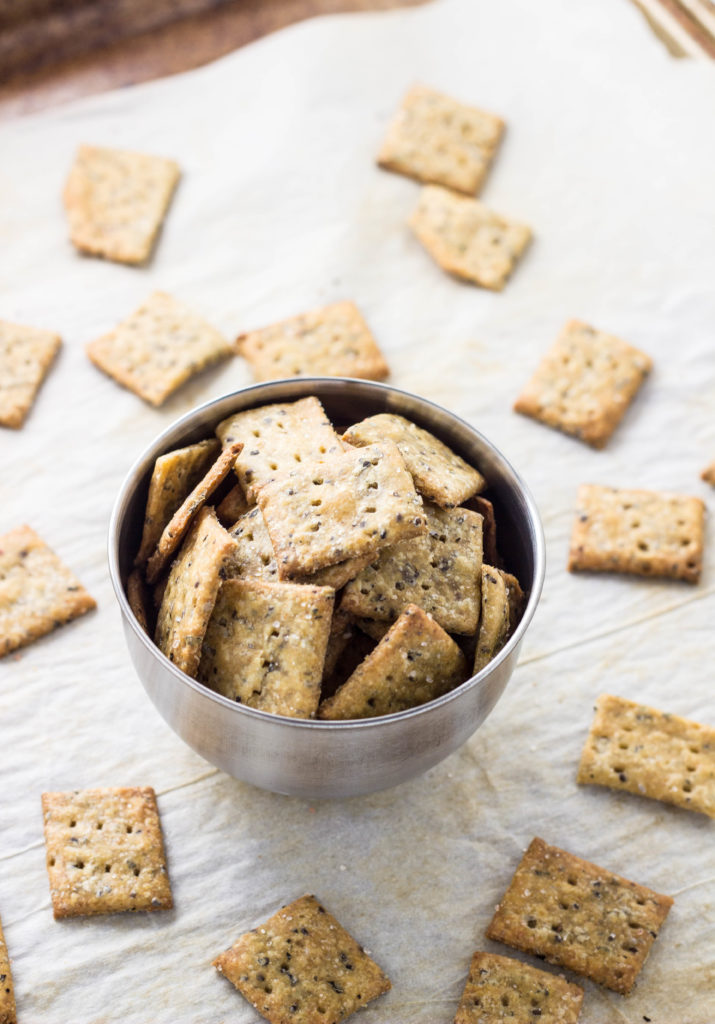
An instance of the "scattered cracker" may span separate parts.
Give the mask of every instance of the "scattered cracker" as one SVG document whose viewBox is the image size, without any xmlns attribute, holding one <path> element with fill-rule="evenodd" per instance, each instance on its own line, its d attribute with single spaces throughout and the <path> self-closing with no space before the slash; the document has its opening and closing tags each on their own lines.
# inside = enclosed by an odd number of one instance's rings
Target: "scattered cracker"
<svg viewBox="0 0 715 1024">
<path fill-rule="evenodd" d="M 8 952 L 5 942 L 1 922 L 0 924 L 0 1024 L 16 1024 L 17 1020 L 13 983 Z"/>
<path fill-rule="evenodd" d="M 476 108 L 459 103 L 450 97 L 422 85 L 416 85 L 410 89 L 389 129 L 378 156 L 378 165 L 427 183 L 433 183 L 473 195 L 480 190 L 504 131 L 504 123 L 501 118 Z"/>
<path fill-rule="evenodd" d="M 141 573 L 138 569 L 134 569 L 127 579 L 126 589 L 127 597 L 130 607 L 141 628 L 147 633 L 149 633 L 149 600 L 145 583 Z"/>
<path fill-rule="evenodd" d="M 173 160 L 144 154 L 82 144 L 78 151 L 64 190 L 64 202 L 68 217 L 71 241 L 79 251 L 127 264 L 142 264 L 149 258 L 180 175 L 180 169 Z"/>
<path fill-rule="evenodd" d="M 584 990 L 559 976 L 535 968 L 513 958 L 476 951 L 471 961 L 469 973 L 455 1019 L 453 1024 L 500 1024 L 507 1021 L 530 1022 L 541 1024 L 576 1024 L 584 997 Z"/>
<path fill-rule="evenodd" d="M 250 580 L 229 579 L 222 584 L 204 639 L 198 680 L 232 700 L 270 713 L 300 718 L 313 718 L 319 702 L 321 682 L 333 608 L 334 592 L 331 588 Z"/>
<path fill-rule="evenodd" d="M 216 512 L 220 522 L 224 527 L 229 528 L 233 526 L 239 518 L 248 510 L 249 506 L 243 490 L 239 483 L 232 487 L 221 501 L 216 507 Z"/>
<path fill-rule="evenodd" d="M 33 530 L 25 524 L 0 537 L 0 657 L 31 643 L 55 629 L 96 607 L 96 603 L 77 579 Z"/>
<path fill-rule="evenodd" d="M 49 881 L 54 917 L 59 918 L 129 911 L 170 909 L 173 905 L 154 790 L 150 787 L 113 788 L 42 794 L 42 802 Z"/>
<path fill-rule="evenodd" d="M 423 496 L 444 507 L 457 506 L 487 485 L 480 473 L 469 465 L 433 435 L 410 421 L 398 415 L 386 413 L 372 416 L 348 429 L 342 439 L 357 447 L 389 439 L 396 444 L 414 481 L 415 487 Z"/>
<path fill-rule="evenodd" d="M 673 902 L 672 898 L 657 893 L 535 838 L 525 854 L 487 930 L 487 937 L 544 958 L 555 965 L 567 968 L 624 995 L 630 991 Z"/>
<path fill-rule="evenodd" d="M 473 670 L 475 675 L 491 661 L 507 642 L 510 626 L 510 607 L 505 574 L 492 566 L 484 564 L 481 569 L 481 615 Z"/>
<path fill-rule="evenodd" d="M 341 608 L 358 617 L 390 622 L 395 621 L 406 606 L 416 604 L 431 614 L 444 629 L 450 632 L 469 634 L 476 632 L 480 610 L 480 572 L 482 561 L 482 520 L 479 514 L 463 508 L 444 509 L 426 502 L 424 509 L 428 531 L 427 535 L 407 540 L 383 550 L 376 561 L 361 572 L 345 587 Z"/>
<path fill-rule="evenodd" d="M 645 796 L 715 817 L 715 729 L 614 696 L 604 695 L 598 698 L 596 712 L 581 759 L 577 782 L 585 784 L 596 784 Z"/>
<path fill-rule="evenodd" d="M 89 344 L 86 351 L 92 362 L 119 383 L 153 405 L 158 406 L 191 377 L 218 361 L 229 357 L 232 353 L 231 347 L 221 334 L 185 305 L 165 293 L 156 292 L 129 317 L 108 333 Z"/>
<path fill-rule="evenodd" d="M 364 950 L 312 895 L 307 895 L 284 907 L 265 922 L 239 938 L 232 947 L 214 959 L 214 965 L 271 1024 L 316 1024 L 320 1022 L 342 1022 L 356 1010 L 390 989 L 390 981 Z"/>
<path fill-rule="evenodd" d="M 710 464 L 702 471 L 701 475 L 701 479 L 715 487 L 715 461 Z"/>
<path fill-rule="evenodd" d="M 593 485 L 584 485 L 579 488 L 577 514 L 572 534 L 568 566 L 569 571 L 587 570 L 620 572 L 646 576 L 653 576 L 697 582 L 701 573 L 704 539 L 704 504 L 700 498 L 664 492 L 610 488 Z"/>
<path fill-rule="evenodd" d="M 46 330 L 0 321 L 0 426 L 18 429 L 22 426 L 34 402 L 37 393 L 61 346 L 61 340 L 58 335 Z"/>
<path fill-rule="evenodd" d="M 556 342 L 543 358 L 535 373 L 513 406 L 516 411 L 580 439 L 597 448 L 605 446 L 653 366 L 649 356 L 618 338 L 597 330 L 577 320 L 571 320 L 566 324 Z"/>
<path fill-rule="evenodd" d="M 409 221 L 414 233 L 438 265 L 447 272 L 492 290 L 501 290 L 531 239 L 531 230 L 526 226 L 506 219 L 490 210 L 479 201 L 462 196 L 435 185 L 427 185 L 422 190 L 418 204 Z"/>
<path fill-rule="evenodd" d="M 338 302 L 240 336 L 237 340 L 237 349 L 250 363 L 258 381 L 297 376 L 342 376 L 381 380 L 389 374 L 389 368 L 365 320 L 352 302 Z"/>
<path fill-rule="evenodd" d="M 195 676 L 199 663 L 204 635 L 215 604 L 221 581 L 226 572 L 226 564 L 237 544 L 218 522 L 213 509 L 204 506 L 199 513 L 172 567 L 162 598 L 156 626 L 155 641 L 162 652 L 182 670 L 191 676 Z"/>
<path fill-rule="evenodd" d="M 343 451 L 343 447 L 318 399 L 312 396 L 295 402 L 264 406 L 239 413 L 221 422 L 215 431 L 224 445 L 241 440 L 245 445 L 235 464 L 235 471 L 249 503 L 254 503 L 259 489 L 265 484 L 303 464 L 312 464 L 320 462 Z"/>
<path fill-rule="evenodd" d="M 409 605 L 373 651 L 334 695 L 321 703 L 318 712 L 319 718 L 334 720 L 377 717 L 403 711 L 438 698 L 463 682 L 467 674 L 464 656 L 457 645 L 431 616 L 415 605 Z"/>
<path fill-rule="evenodd" d="M 236 542 L 236 546 L 228 562 L 227 573 L 230 578 L 251 579 L 259 579 L 269 582 L 278 582 L 278 569 L 272 544 L 260 508 L 255 506 L 240 517 L 229 532 Z"/>
</svg>

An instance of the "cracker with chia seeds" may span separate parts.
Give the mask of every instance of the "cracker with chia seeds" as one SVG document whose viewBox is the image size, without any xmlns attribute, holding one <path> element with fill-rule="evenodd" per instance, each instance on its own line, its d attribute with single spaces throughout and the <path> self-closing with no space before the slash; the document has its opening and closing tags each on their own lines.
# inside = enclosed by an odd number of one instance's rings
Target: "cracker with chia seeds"
<svg viewBox="0 0 715 1024">
<path fill-rule="evenodd" d="M 155 634 L 155 642 L 165 656 L 190 676 L 195 676 L 199 664 L 204 635 L 215 604 L 221 582 L 227 572 L 227 564 L 236 546 L 236 541 L 219 523 L 213 509 L 205 506 L 199 513 L 193 524 L 177 558 L 173 563 L 160 605 Z"/>
<path fill-rule="evenodd" d="M 630 992 L 673 902 L 672 898 L 653 891 L 535 838 L 526 852 L 486 932 L 488 938 L 505 943 L 521 951 L 539 956 L 558 966 L 567 968 L 621 994 Z"/>
<path fill-rule="evenodd" d="M 341 605 L 345 611 L 362 618 L 393 622 L 407 605 L 416 604 L 431 614 L 446 631 L 471 635 L 477 628 L 480 610 L 480 574 L 482 562 L 482 519 L 479 514 L 463 508 L 443 509 L 431 503 L 425 503 L 424 510 L 428 532 L 423 536 L 407 540 L 382 550 L 377 560 L 359 573 L 345 588 Z"/>
<path fill-rule="evenodd" d="M 500 1024 L 507 1021 L 530 1022 L 541 1024 L 576 1024 L 584 997 L 584 990 L 559 976 L 533 967 L 513 958 L 477 951 L 472 958 L 469 973 L 453 1024 Z"/>
<path fill-rule="evenodd" d="M 701 473 L 701 479 L 713 486 L 715 486 L 715 461 L 707 466 Z"/>
<path fill-rule="evenodd" d="M 375 641 L 379 641 L 384 637 L 391 627 L 393 623 L 389 621 L 383 621 L 371 618 L 353 615 L 350 613 L 346 612 L 356 627 Z"/>
<path fill-rule="evenodd" d="M 227 698 L 270 713 L 299 718 L 313 718 L 318 705 L 334 601 L 333 588 L 250 580 L 228 579 L 222 585 L 204 637 L 198 680 Z"/>
<path fill-rule="evenodd" d="M 466 105 L 423 85 L 415 85 L 409 91 L 389 128 L 377 159 L 380 166 L 427 183 L 433 183 L 473 195 L 480 190 L 504 131 L 504 120 L 477 108 Z"/>
<path fill-rule="evenodd" d="M 14 993 L 14 989 L 9 958 L 1 923 L 0 924 L 0 1024 L 16 1024 L 17 1020 Z"/>
<path fill-rule="evenodd" d="M 481 610 L 473 670 L 475 675 L 491 661 L 507 642 L 510 628 L 510 605 L 505 574 L 492 566 L 483 563 L 481 570 Z"/>
<path fill-rule="evenodd" d="M 263 486 L 257 496 L 276 555 L 280 575 L 291 577 L 309 575 L 322 568 L 373 553 L 397 541 L 425 533 L 427 528 L 422 503 L 397 447 L 390 440 L 330 457 L 320 464 L 299 469 Z"/>
<path fill-rule="evenodd" d="M 293 582 L 312 585 L 329 586 L 336 590 L 343 588 L 363 570 L 373 562 L 376 556 L 369 552 L 365 555 L 348 559 L 342 562 L 323 567 L 311 574 L 290 577 Z"/>
<path fill-rule="evenodd" d="M 71 242 L 82 252 L 129 264 L 145 263 L 150 256 L 180 175 L 177 162 L 162 157 L 98 146 L 80 145 L 64 189 L 64 203 L 68 217 Z"/>
<path fill-rule="evenodd" d="M 96 607 L 96 603 L 77 579 L 31 527 L 23 525 L 0 537 L 0 657 L 29 644 Z"/>
<path fill-rule="evenodd" d="M 597 330 L 578 320 L 571 320 L 565 326 L 554 344 L 544 357 L 514 405 L 516 411 L 573 436 L 597 448 L 605 446 L 652 368 L 652 359 L 643 352 L 614 336 Z"/>
<path fill-rule="evenodd" d="M 134 569 L 127 578 L 126 591 L 128 601 L 131 609 L 140 626 L 146 633 L 150 633 L 149 626 L 149 599 L 145 582 L 141 573 L 138 569 Z"/>
<path fill-rule="evenodd" d="M 222 335 L 192 310 L 168 294 L 155 291 L 143 305 L 111 331 L 90 343 L 86 350 L 91 361 L 105 373 L 152 405 L 159 406 L 191 377 L 213 364 L 232 355 L 232 348 Z"/>
<path fill-rule="evenodd" d="M 252 579 L 261 579 L 267 582 L 278 582 L 278 569 L 272 544 L 260 508 L 253 506 L 238 519 L 229 532 L 236 542 L 236 547 L 228 562 L 227 570 L 229 578 Z"/>
<path fill-rule="evenodd" d="M 333 696 L 322 702 L 318 710 L 318 717 L 327 720 L 341 720 L 377 717 L 403 711 L 438 698 L 463 682 L 467 676 L 466 661 L 459 647 L 428 613 L 416 605 L 409 605 L 381 641 Z"/>
<path fill-rule="evenodd" d="M 254 504 L 259 489 L 265 484 L 301 465 L 318 463 L 343 451 L 343 447 L 319 400 L 311 396 L 292 403 L 281 403 L 243 411 L 221 422 L 215 431 L 224 446 L 236 441 L 243 441 L 244 447 L 234 467 L 249 504 Z"/>
<path fill-rule="evenodd" d="M 240 484 L 236 484 L 226 494 L 216 507 L 216 512 L 220 522 L 224 527 L 228 528 L 232 527 L 243 514 L 248 511 L 249 507 L 246 497 Z"/>
<path fill-rule="evenodd" d="M 247 359 L 259 381 L 298 376 L 343 376 L 376 380 L 382 380 L 389 374 L 389 368 L 367 324 L 354 303 L 344 301 L 313 310 L 309 312 L 239 336 L 236 343 L 238 352 Z"/>
<path fill-rule="evenodd" d="M 270 1024 L 317 1024 L 321 1022 L 342 1022 L 354 1012 L 390 989 L 390 982 L 382 970 L 346 930 L 331 916 L 314 896 L 306 895 L 284 907 L 266 921 L 240 937 L 232 946 L 213 961 L 214 965 Z"/>
<path fill-rule="evenodd" d="M 173 905 L 155 793 L 151 787 L 113 788 L 42 794 L 47 866 L 54 917 L 60 918 L 130 911 L 147 911 L 170 909 Z"/>
<path fill-rule="evenodd" d="M 485 562 L 498 568 L 502 568 L 503 564 L 502 560 L 498 553 L 497 542 L 497 529 L 493 503 L 489 500 L 480 495 L 475 495 L 465 503 L 466 507 L 479 513 L 483 519 L 483 555 Z"/>
<path fill-rule="evenodd" d="M 572 534 L 568 565 L 569 571 L 605 571 L 699 582 L 703 558 L 705 505 L 701 499 L 674 493 L 629 489 L 619 489 L 593 485 L 583 485 L 578 489 L 577 512 Z"/>
<path fill-rule="evenodd" d="M 486 487 L 486 482 L 481 474 L 432 434 L 403 417 L 394 414 L 384 413 L 370 417 L 351 427 L 343 435 L 343 440 L 354 446 L 360 447 L 387 439 L 392 440 L 397 446 L 413 479 L 417 492 L 444 508 L 461 505 L 465 500 Z"/>
<path fill-rule="evenodd" d="M 532 234 L 530 228 L 499 215 L 477 200 L 456 194 L 435 184 L 423 188 L 416 208 L 408 222 L 416 236 L 436 263 L 447 272 L 491 290 L 501 290 L 531 240 Z"/>
<path fill-rule="evenodd" d="M 22 427 L 38 392 L 61 346 L 60 336 L 50 331 L 0 320 L 0 426 L 18 429 Z"/>
<path fill-rule="evenodd" d="M 644 796 L 715 817 L 715 728 L 707 726 L 618 697 L 603 694 L 597 701 L 596 713 L 582 754 L 577 780 L 581 784 L 595 784 Z"/>
</svg>

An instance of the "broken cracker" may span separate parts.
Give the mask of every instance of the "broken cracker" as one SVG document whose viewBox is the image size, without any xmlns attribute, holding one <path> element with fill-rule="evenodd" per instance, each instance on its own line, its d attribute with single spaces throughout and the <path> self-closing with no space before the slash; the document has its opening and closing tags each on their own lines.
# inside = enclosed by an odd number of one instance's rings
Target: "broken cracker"
<svg viewBox="0 0 715 1024">
<path fill-rule="evenodd" d="M 0 321 L 0 426 L 18 429 L 22 426 L 33 404 L 38 391 L 61 346 L 60 336 L 46 330 Z"/>
<path fill-rule="evenodd" d="M 113 788 L 42 794 L 42 802 L 48 871 L 54 918 L 59 918 L 129 911 L 170 909 L 173 905 L 155 793 L 151 787 Z"/>
<path fill-rule="evenodd" d="M 530 1022 L 541 1024 L 576 1024 L 584 997 L 583 989 L 554 974 L 535 968 L 513 958 L 484 952 L 475 952 L 472 958 L 469 973 L 453 1024 L 500 1024 L 507 1021 Z"/>
<path fill-rule="evenodd" d="M 9 957 L 1 923 L 0 924 L 0 1024 L 16 1024 L 17 1020 L 13 981 L 11 971 Z"/>
</svg>

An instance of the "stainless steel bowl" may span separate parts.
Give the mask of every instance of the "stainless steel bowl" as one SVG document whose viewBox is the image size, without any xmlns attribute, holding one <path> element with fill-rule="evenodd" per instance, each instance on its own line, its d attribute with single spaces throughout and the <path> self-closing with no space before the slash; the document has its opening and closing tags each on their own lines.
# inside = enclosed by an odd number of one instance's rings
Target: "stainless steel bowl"
<svg viewBox="0 0 715 1024">
<path fill-rule="evenodd" d="M 113 585 L 121 610 L 125 637 L 134 666 L 152 702 L 173 730 L 205 759 L 236 778 L 276 792 L 310 798 L 350 797 L 388 788 L 428 770 L 458 748 L 479 727 L 498 701 L 515 667 L 521 644 L 539 599 L 545 571 L 543 532 L 533 499 L 512 466 L 478 431 L 445 409 L 417 396 L 377 383 L 341 378 L 304 378 L 250 386 L 205 404 L 184 416 L 160 436 L 132 467 L 115 502 L 109 529 L 109 565 Z M 522 620 L 501 653 L 477 675 L 443 697 L 411 710 L 379 718 L 347 722 L 300 720 L 273 715 L 228 700 L 184 674 L 161 653 L 134 618 L 124 588 L 139 542 L 149 478 L 158 455 L 212 435 L 216 425 L 230 414 L 264 404 L 294 400 L 316 394 L 334 424 L 344 426 L 380 412 L 398 413 L 432 432 L 484 473 L 496 511 L 501 550 L 529 596 Z"/>
</svg>

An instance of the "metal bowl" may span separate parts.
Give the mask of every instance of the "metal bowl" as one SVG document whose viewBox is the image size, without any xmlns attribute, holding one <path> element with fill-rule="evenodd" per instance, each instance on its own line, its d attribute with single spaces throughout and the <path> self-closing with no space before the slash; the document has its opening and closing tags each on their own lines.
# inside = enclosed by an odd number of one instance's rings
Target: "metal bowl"
<svg viewBox="0 0 715 1024">
<path fill-rule="evenodd" d="M 501 696 L 514 669 L 523 638 L 533 615 L 541 592 L 545 568 L 543 532 L 533 499 L 512 466 L 478 431 L 442 407 L 395 388 L 371 382 L 341 378 L 303 378 L 250 386 L 200 406 L 167 429 L 134 464 L 121 489 L 112 512 L 108 541 L 110 575 L 121 610 L 126 640 L 135 669 L 152 702 L 173 730 L 201 756 L 234 777 L 272 791 L 309 798 L 349 797 L 388 788 L 428 770 L 463 744 L 482 723 Z M 374 719 L 340 722 L 295 719 L 266 713 L 228 700 L 183 673 L 160 652 L 138 623 L 129 606 L 124 586 L 139 544 L 149 479 L 157 456 L 212 435 L 217 423 L 233 413 L 261 405 L 295 400 L 316 394 L 334 424 L 344 426 L 380 412 L 398 413 L 432 432 L 483 473 L 495 506 L 501 552 L 529 597 L 521 622 L 504 648 L 480 673 L 441 698 L 410 710 Z"/>
</svg>

